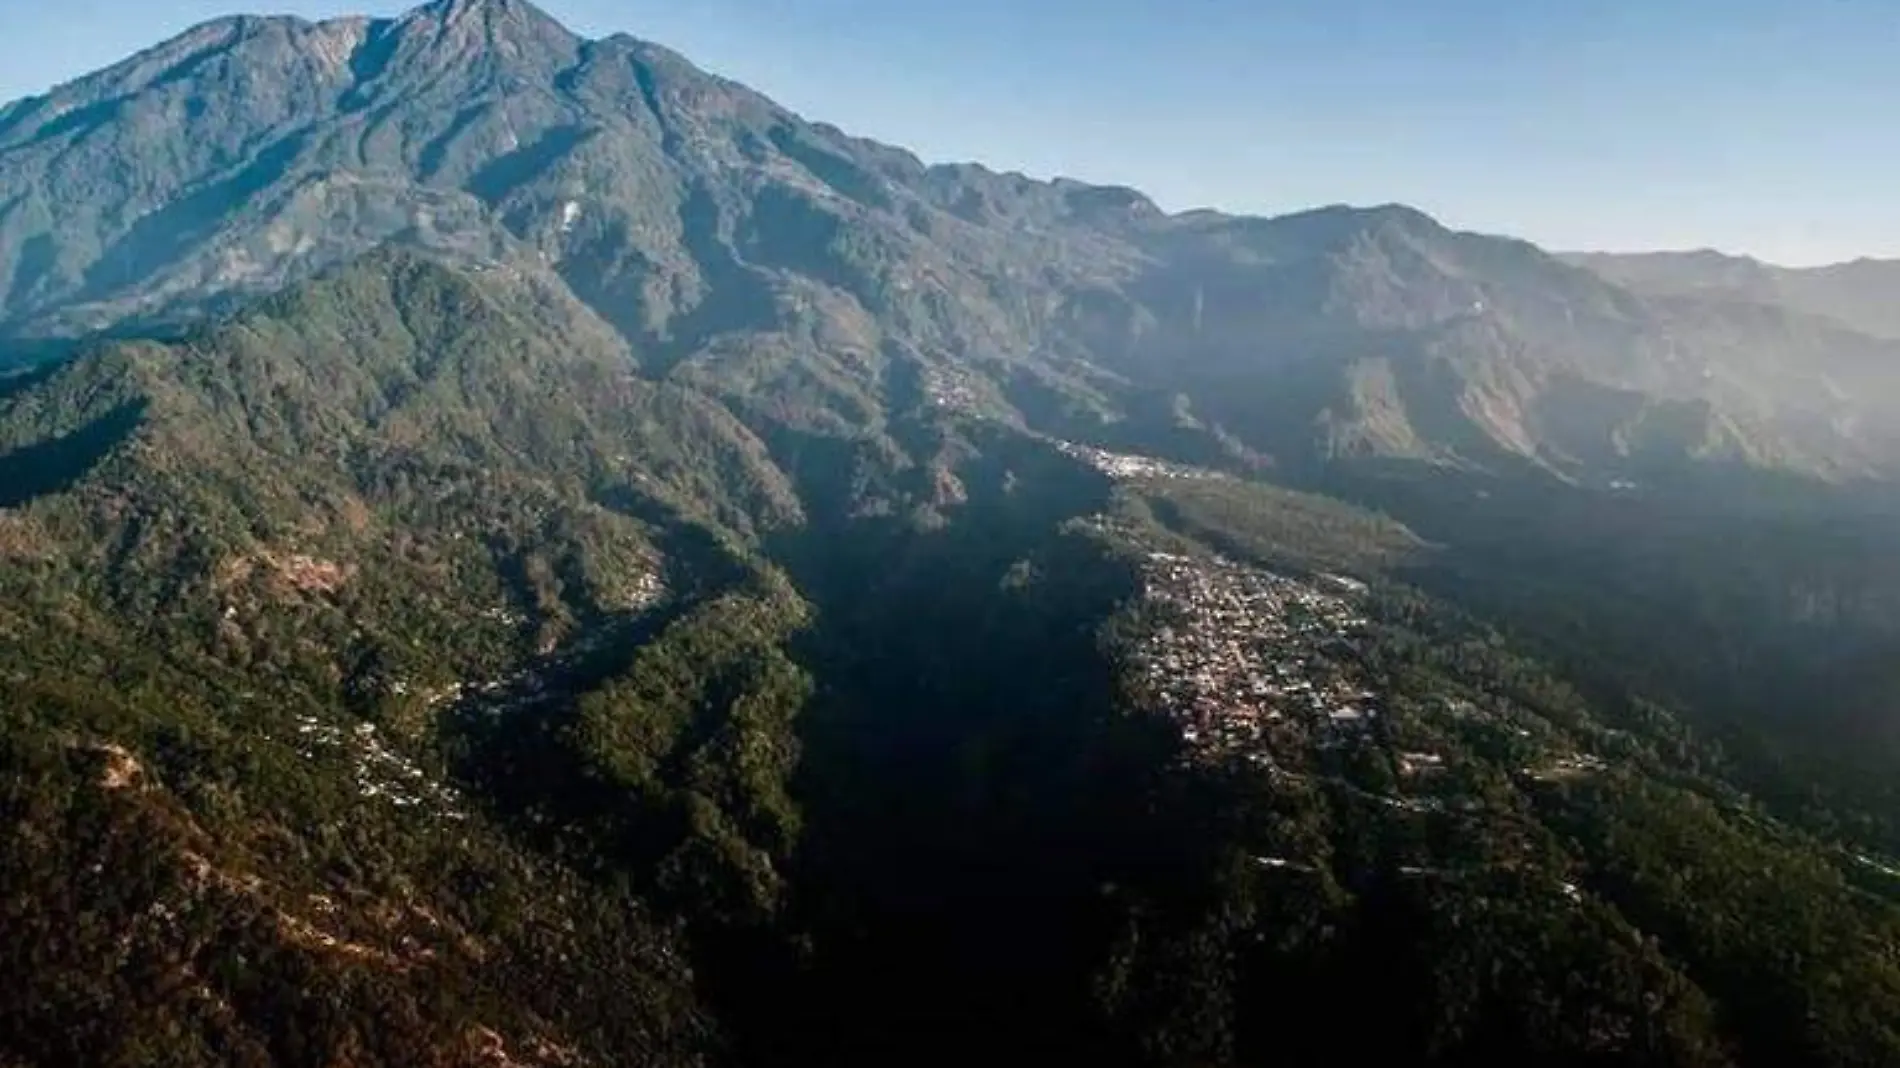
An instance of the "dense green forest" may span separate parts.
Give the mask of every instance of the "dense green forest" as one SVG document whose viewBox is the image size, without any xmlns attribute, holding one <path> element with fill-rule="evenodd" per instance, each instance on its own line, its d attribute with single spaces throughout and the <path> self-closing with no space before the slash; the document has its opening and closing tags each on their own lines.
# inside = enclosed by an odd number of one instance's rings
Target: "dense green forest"
<svg viewBox="0 0 1900 1068">
<path fill-rule="evenodd" d="M 1402 483 L 1275 486 L 1245 464 L 1120 477 L 1025 428 L 916 401 L 876 428 L 829 432 L 626 372 L 638 356 L 512 280 L 392 254 L 337 273 L 177 341 L 122 344 L 0 387 L 5 714 L 0 795 L 0 1059 L 26 1064 L 861 1064 L 1083 1059 L 1130 1066 L 1316 1064 L 1366 1057 L 1406 1064 L 1860 1065 L 1900 1059 L 1900 893 L 1881 795 L 1843 780 L 1820 789 L 1768 719 L 1740 734 L 1723 667 L 1687 656 L 1704 634 L 1768 642 L 1771 626 L 1721 626 L 1723 613 L 1763 595 L 1749 517 L 1719 516 L 1738 555 L 1717 568 L 1690 515 L 1651 600 L 1628 557 L 1571 524 L 1662 523 L 1535 485 L 1432 514 Z M 1274 592 L 1276 638 L 1249 654 L 1348 689 L 1377 716 L 1323 709 L 1264 728 L 1255 749 L 1201 749 L 1153 684 L 1158 633 L 1247 641 L 1250 623 L 1161 598 L 1163 574 Z"/>
<path fill-rule="evenodd" d="M 777 1068 L 1038 1063 L 1167 1068 L 1357 1064 L 1856 1068 L 1900 1064 L 1899 507 L 1900 383 L 1888 268 L 1763 273 L 1709 259 L 1575 262 L 1516 239 L 1456 231 L 1405 205 L 1321 208 L 1271 219 L 1166 210 L 1135 190 L 938 163 L 811 121 L 652 42 L 579 37 L 525 0 L 437 0 L 394 18 L 223 18 L 0 112 L 0 1068 L 127 1065 Z"/>
</svg>

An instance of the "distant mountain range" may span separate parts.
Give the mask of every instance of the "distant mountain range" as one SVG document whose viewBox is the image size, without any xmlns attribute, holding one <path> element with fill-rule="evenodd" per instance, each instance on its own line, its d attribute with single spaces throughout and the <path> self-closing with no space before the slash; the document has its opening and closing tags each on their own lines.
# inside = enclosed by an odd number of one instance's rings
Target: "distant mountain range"
<svg viewBox="0 0 1900 1068">
<path fill-rule="evenodd" d="M 1836 1066 L 1900 1063 L 1900 718 L 1890 697 L 1900 652 L 1900 339 L 1890 263 L 1793 272 L 1714 256 L 1556 256 L 1520 240 L 1453 231 L 1407 206 L 1327 207 L 1271 219 L 1162 211 L 1138 191 L 939 164 L 811 122 L 650 42 L 581 39 L 523 0 L 440 0 L 394 19 L 224 18 L 0 114 L 0 1065 L 752 1066 L 1071 1063 L 1137 1068 L 1286 1064 Z"/>
<path fill-rule="evenodd" d="M 1702 251 L 1629 254 L 1591 253 L 1566 254 L 1565 259 L 1595 271 L 1613 282 L 1641 293 L 1667 297 L 1688 297 L 1772 305 L 1833 320 L 1840 325 L 1871 336 L 1891 339 L 1900 337 L 1900 260 L 1861 259 L 1845 263 L 1809 268 L 1784 268 L 1745 257 Z"/>
<path fill-rule="evenodd" d="M 807 120 L 656 45 L 622 36 L 583 41 L 523 0 L 443 0 L 394 20 L 235 18 L 209 23 L 113 67 L 0 111 L 0 325 L 20 353 L 44 351 L 50 338 L 159 327 L 230 307 L 390 242 L 555 278 L 625 337 L 648 372 L 808 397 L 814 418 L 859 421 L 894 361 L 910 360 L 934 377 L 972 376 L 962 392 L 1006 418 L 1117 421 L 1157 405 L 1218 433 L 1224 449 L 1289 467 L 1343 457 L 1398 457 L 1469 466 L 1526 463 L 1574 477 L 1616 481 L 1692 460 L 1787 468 L 1839 478 L 1884 469 L 1896 453 L 1896 323 L 1882 308 L 1889 270 L 1858 264 L 1819 274 L 1758 271 L 1768 282 L 1713 286 L 1667 260 L 1566 262 L 1519 241 L 1452 232 L 1408 208 L 1331 208 L 1274 219 L 1163 213 L 1136 191 L 939 165 Z M 1738 286 L 1750 302 L 1704 299 Z"/>
</svg>

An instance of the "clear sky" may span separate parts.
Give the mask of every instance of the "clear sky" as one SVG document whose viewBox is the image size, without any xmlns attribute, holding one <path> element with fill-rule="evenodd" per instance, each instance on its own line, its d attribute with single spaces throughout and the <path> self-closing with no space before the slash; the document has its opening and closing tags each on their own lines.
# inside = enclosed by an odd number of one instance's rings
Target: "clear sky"
<svg viewBox="0 0 1900 1068">
<path fill-rule="evenodd" d="M 589 36 L 622 30 L 660 42 L 811 117 L 910 148 L 928 160 L 977 160 L 997 168 L 1135 185 L 1172 210 L 1201 206 L 1270 214 L 1331 202 L 1410 202 L 1459 227 L 1518 234 L 1556 248 L 1718 247 L 1794 264 L 1900 253 L 1900 0 L 544 0 L 543 8 Z M 23 96 L 107 63 L 198 21 L 247 7 L 318 17 L 353 10 L 388 15 L 408 4 L 365 0 L 0 0 L 0 100 Z"/>
</svg>

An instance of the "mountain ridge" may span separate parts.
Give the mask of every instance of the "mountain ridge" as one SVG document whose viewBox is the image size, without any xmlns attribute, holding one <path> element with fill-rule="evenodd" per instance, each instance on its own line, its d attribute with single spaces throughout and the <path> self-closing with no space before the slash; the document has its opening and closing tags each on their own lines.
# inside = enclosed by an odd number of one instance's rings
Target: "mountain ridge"
<svg viewBox="0 0 1900 1068">
<path fill-rule="evenodd" d="M 1790 308 L 1643 294 L 1513 239 L 1457 232 L 1402 204 L 1259 219 L 1162 211 L 1138 191 L 944 165 L 813 122 L 636 38 L 581 41 L 518 0 L 443 0 L 393 20 L 237 21 L 141 55 L 48 102 L 0 111 L 0 325 L 52 358 L 0 384 L 0 915 L 0 1063 L 751 1067 L 1083 1062 L 1117 1068 L 1339 1063 L 1863 1066 L 1900 1059 L 1900 838 L 1884 695 L 1900 639 L 1899 495 L 1880 483 L 1892 346 Z"/>
<path fill-rule="evenodd" d="M 1891 311 L 1900 292 L 1900 259 L 1867 257 L 1810 267 L 1788 268 L 1751 257 L 1705 249 L 1682 252 L 1620 253 L 1564 253 L 1563 258 L 1636 290 L 1674 296 L 1692 296 L 1776 305 L 1831 320 L 1842 326 L 1880 338 L 1900 338 L 1900 316 Z"/>
<path fill-rule="evenodd" d="M 0 400 L 0 461 L 54 474 L 0 511 L 1 661 L 25 712 L 0 733 L 0 804 L 19 846 L 0 852 L 0 894 L 22 922 L 0 1004 L 30 1008 L 31 1028 L 0 1040 L 26 1064 L 97 1057 L 191 1062 L 197 1025 L 267 1063 L 485 1063 L 721 1064 L 888 1063 L 894 1047 L 932 1065 L 1026 1052 L 1080 1052 L 1145 1068 L 1161 1045 L 1213 1064 L 1333 1063 L 1343 1051 L 1481 1064 L 1498 1049 L 1545 1061 L 1583 1049 L 1611 1062 L 1732 1066 L 1731 1046 L 1813 1065 L 1876 1062 L 1890 1050 L 1891 962 L 1878 951 L 1900 924 L 1877 854 L 1776 822 L 1730 782 L 1723 752 L 1658 706 L 1585 696 L 1494 633 L 1390 579 L 1449 554 L 1496 570 L 1510 592 L 1553 572 L 1506 522 L 1486 542 L 1429 545 L 1393 519 L 1231 475 L 1090 450 L 939 405 L 894 406 L 881 428 L 798 429 L 753 407 L 746 426 L 691 383 L 646 378 L 622 336 L 542 276 L 394 247 L 320 274 L 175 342 L 123 341 L 8 386 Z M 1339 1031 L 1319 1009 L 1353 993 L 1407 1027 Z M 1799 997 L 1759 994 L 1764 969 L 1783 988 L 1844 990 L 1818 1018 Z M 129 930 L 137 972 L 100 969 L 96 950 Z M 1535 511 L 1591 551 L 1566 494 Z M 46 1000 L 54 978 L 97 1004 Z M 1446 491 L 1439 504 L 1459 514 L 1489 506 Z M 1556 495 L 1557 483 L 1477 483 Z"/>
<path fill-rule="evenodd" d="M 1521 242 L 1451 231 L 1408 206 L 1326 207 L 1265 220 L 1200 211 L 1168 215 L 1135 190 L 1060 179 L 1045 183 L 969 165 L 925 165 L 910 153 L 809 122 L 747 88 L 700 71 L 674 52 L 624 35 L 583 41 L 528 3 L 428 4 L 395 19 L 217 21 L 3 113 L 0 136 L 0 333 L 20 348 L 106 329 L 150 329 L 226 309 L 391 241 L 558 279 L 639 349 L 650 374 L 681 374 L 730 399 L 792 374 L 827 408 L 875 390 L 892 352 L 928 365 L 930 377 L 980 377 L 996 416 L 1019 421 L 1032 392 L 1053 388 L 1067 406 L 1119 420 L 1152 392 L 1187 394 L 1226 439 L 1295 467 L 1357 453 L 1481 465 L 1508 458 L 1574 478 L 1625 452 L 1612 427 L 1559 443 L 1535 412 L 1564 407 L 1570 379 L 1672 405 L 1711 403 L 1722 455 L 1834 477 L 1882 466 L 1890 443 L 1860 440 L 1887 415 L 1863 365 L 1819 366 L 1839 345 L 1797 321 L 1783 325 L 1814 355 L 1803 364 L 1769 358 Z M 1296 409 L 1233 406 L 1236 383 L 1261 396 L 1293 366 L 1314 392 Z M 1686 441 L 1671 447 L 1685 465 L 1698 454 Z"/>
</svg>

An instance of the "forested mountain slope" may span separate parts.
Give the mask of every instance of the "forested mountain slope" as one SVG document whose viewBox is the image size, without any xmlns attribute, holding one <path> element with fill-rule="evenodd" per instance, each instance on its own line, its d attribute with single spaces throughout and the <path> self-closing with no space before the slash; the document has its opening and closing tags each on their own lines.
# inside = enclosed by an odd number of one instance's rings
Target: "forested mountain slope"
<svg viewBox="0 0 1900 1068">
<path fill-rule="evenodd" d="M 557 276 L 639 350 L 646 372 L 693 378 L 724 394 L 769 389 L 818 419 L 864 423 L 897 373 L 915 365 L 948 394 L 1044 425 L 1059 417 L 1122 419 L 1184 407 L 1235 447 L 1288 464 L 1360 454 L 1490 467 L 1526 461 L 1576 477 L 1623 478 L 1629 469 L 1711 460 L 1842 477 L 1887 465 L 1896 388 L 1892 344 L 1794 314 L 1757 322 L 1647 298 L 1513 240 L 1450 232 L 1409 208 L 1327 209 L 1276 219 L 1164 213 L 1135 191 L 940 166 L 807 120 L 658 46 L 624 36 L 584 41 L 523 0 L 441 0 L 393 20 L 224 19 L 0 113 L 0 329 L 28 354 L 55 338 L 107 328 L 140 329 L 241 302 L 391 241 Z"/>
<path fill-rule="evenodd" d="M 0 342 L 22 369 L 0 383 L 0 1062 L 150 1064 L 1334 1064 L 1864 1065 L 1900 1060 L 1900 831 L 1882 667 L 1900 645 L 1900 577 L 1885 560 L 1900 511 L 1885 480 L 1891 343 L 1792 308 L 1636 291 L 1514 240 L 1452 232 L 1406 207 L 1328 208 L 1270 220 L 1162 212 L 1133 191 L 939 165 L 808 122 L 647 42 L 579 39 L 522 0 L 443 0 L 396 19 L 226 19 L 0 113 Z"/>
<path fill-rule="evenodd" d="M 1632 697 L 1587 697 L 1454 610 L 1385 583 L 1456 552 L 1368 512 L 1213 472 L 1055 443 L 996 422 L 940 413 L 893 425 L 886 447 L 740 423 L 691 387 L 648 384 L 611 330 L 504 268 L 474 273 L 391 252 L 323 276 L 176 342 L 123 342 L 9 384 L 0 412 L 13 471 L 6 521 L 10 697 L 7 886 L 15 1057 L 193 1063 L 252 1052 L 273 1062 L 478 1063 L 502 1050 L 519 1063 L 793 1063 L 1085 1054 L 1131 1065 L 1325 1060 L 1344 1049 L 1443 1064 L 1512 1056 L 1723 1065 L 1739 1054 L 1853 1064 L 1892 1053 L 1885 1013 L 1900 985 L 1877 948 L 1898 919 L 1884 860 L 1778 820 L 1734 787 L 1727 758 L 1666 710 Z M 1404 1024 L 1350 1039 L 1318 1023 L 1340 998 Z M 1800 1007 L 1819 988 L 1840 992 L 1820 1016 Z"/>
<path fill-rule="evenodd" d="M 628 380 L 624 347 L 608 332 L 495 274 L 465 278 L 405 257 L 382 257 L 279 297 L 243 318 L 173 343 L 125 343 L 9 386 L 0 407 L 6 431 L 7 779 L 8 1050 L 32 1063 L 317 1063 L 342 1055 L 377 1063 L 572 1062 L 574 1048 L 622 1048 L 659 1062 L 697 1063 L 722 1043 L 698 1002 L 684 948 L 666 922 L 553 851 L 531 851 L 502 831 L 490 801 L 464 793 L 464 757 L 438 743 L 464 717 L 462 690 L 494 685 L 528 658 L 587 645 L 608 627 L 659 624 L 671 597 L 689 595 L 703 570 L 670 528 L 673 510 L 733 507 L 703 493 L 723 471 L 746 514 L 771 523 L 790 505 L 755 443 L 719 409 Z M 613 497 L 647 518 L 597 503 Z"/>
</svg>

